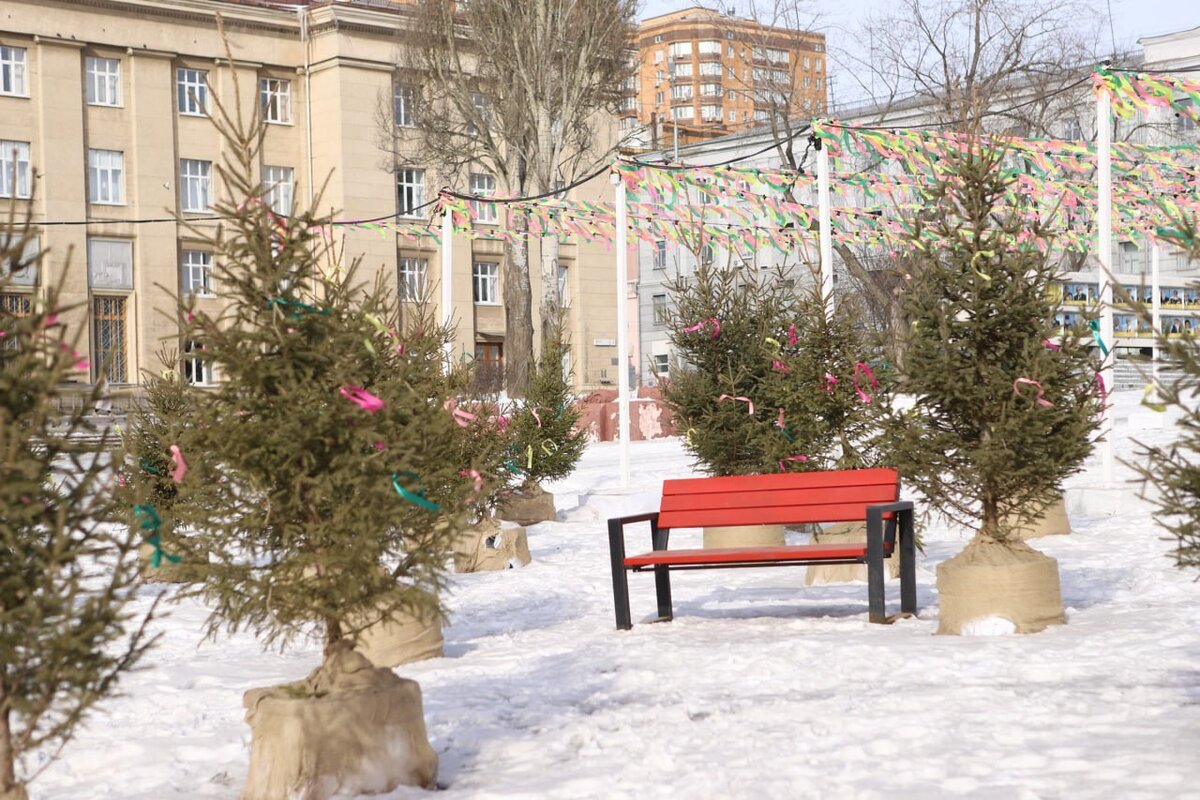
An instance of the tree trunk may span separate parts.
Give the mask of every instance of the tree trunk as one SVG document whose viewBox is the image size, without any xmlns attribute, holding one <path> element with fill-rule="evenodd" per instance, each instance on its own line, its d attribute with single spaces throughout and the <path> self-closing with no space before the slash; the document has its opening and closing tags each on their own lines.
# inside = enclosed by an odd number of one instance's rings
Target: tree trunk
<svg viewBox="0 0 1200 800">
<path fill-rule="evenodd" d="M 335 644 L 340 641 L 343 637 L 341 626 L 339 621 L 332 617 L 326 617 L 325 622 L 325 638 L 324 653 L 326 656 L 330 655 L 333 651 Z"/>
<path fill-rule="evenodd" d="M 529 377 L 529 367 L 533 357 L 533 334 L 529 264 L 528 220 L 522 213 L 516 213 L 513 222 L 513 236 L 507 243 L 508 256 L 504 262 L 504 282 L 503 293 L 505 309 L 505 382 L 509 397 L 523 397 L 527 388 Z"/>
<path fill-rule="evenodd" d="M 15 778 L 15 755 L 13 751 L 10 722 L 11 708 L 9 708 L 7 686 L 0 680 L 0 800 L 16 800 L 25 796 L 23 787 L 18 785 Z"/>
<path fill-rule="evenodd" d="M 557 235 L 541 236 L 541 275 L 542 285 L 540 309 L 540 334 L 543 347 L 558 325 L 562 300 L 558 288 L 558 269 L 559 241 Z"/>
</svg>

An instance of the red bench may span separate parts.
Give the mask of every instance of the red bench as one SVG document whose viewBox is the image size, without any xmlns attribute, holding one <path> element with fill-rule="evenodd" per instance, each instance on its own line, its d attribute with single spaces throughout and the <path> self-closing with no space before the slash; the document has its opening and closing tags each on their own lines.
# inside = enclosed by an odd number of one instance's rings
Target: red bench
<svg viewBox="0 0 1200 800">
<path fill-rule="evenodd" d="M 868 605 L 870 622 L 885 623 L 884 560 L 899 552 L 902 613 L 916 613 L 914 526 L 912 502 L 899 501 L 899 478 L 893 469 L 853 470 L 669 480 L 664 482 L 660 511 L 608 520 L 608 527 L 617 629 L 631 629 L 627 572 L 654 571 L 659 620 L 673 619 L 670 573 L 675 570 L 775 566 L 866 563 L 868 567 Z M 866 544 L 828 544 L 710 549 L 668 549 L 669 531 L 680 528 L 864 521 L 868 524 Z M 652 551 L 632 556 L 626 554 L 624 526 L 641 522 L 650 522 Z"/>
</svg>

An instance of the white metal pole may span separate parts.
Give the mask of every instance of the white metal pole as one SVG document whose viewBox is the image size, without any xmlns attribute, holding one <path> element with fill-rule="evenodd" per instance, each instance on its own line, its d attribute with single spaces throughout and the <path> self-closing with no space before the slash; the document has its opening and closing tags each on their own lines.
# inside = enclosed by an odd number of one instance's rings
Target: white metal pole
<svg viewBox="0 0 1200 800">
<path fill-rule="evenodd" d="M 1113 378 L 1115 351 L 1111 281 L 1112 231 L 1111 136 L 1112 132 L 1111 97 L 1107 90 L 1101 89 L 1097 94 L 1097 134 L 1098 226 L 1097 249 L 1101 311 L 1100 337 L 1109 350 L 1108 355 L 1102 355 L 1100 377 L 1109 395 L 1114 386 Z M 1102 449 L 1102 472 L 1104 483 L 1111 483 L 1114 475 L 1113 426 L 1112 413 L 1106 408 L 1101 419 Z"/>
<path fill-rule="evenodd" d="M 441 232 L 441 321 L 444 327 L 449 327 L 452 322 L 452 242 L 453 230 L 451 210 L 447 207 L 443 212 Z M 445 353 L 448 370 L 453 364 L 455 343 L 452 337 L 445 345 Z"/>
<path fill-rule="evenodd" d="M 629 443 L 630 439 L 629 374 L 628 300 L 627 295 L 628 272 L 626 187 L 620 175 L 613 173 L 615 188 L 616 262 L 618 369 L 619 452 L 620 464 L 621 488 L 628 489 L 630 485 L 630 462 Z"/>
<path fill-rule="evenodd" d="M 1156 242 L 1151 249 L 1151 256 L 1152 322 L 1154 337 L 1152 347 L 1152 379 L 1157 382 L 1160 356 L 1157 335 L 1161 328 L 1160 268 L 1160 247 Z"/>
<path fill-rule="evenodd" d="M 817 139 L 818 205 L 819 239 L 821 292 L 826 304 L 826 313 L 831 319 L 833 312 L 833 272 L 829 168 L 828 143 Z"/>
</svg>

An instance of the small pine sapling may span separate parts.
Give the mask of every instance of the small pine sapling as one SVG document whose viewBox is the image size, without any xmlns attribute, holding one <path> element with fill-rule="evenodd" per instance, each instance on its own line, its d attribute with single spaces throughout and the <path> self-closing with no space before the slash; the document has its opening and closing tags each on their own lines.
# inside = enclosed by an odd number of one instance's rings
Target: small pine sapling
<svg viewBox="0 0 1200 800">
<path fill-rule="evenodd" d="M 474 483 L 458 460 L 457 426 L 440 393 L 445 389 L 436 334 L 416 338 L 429 346 L 411 348 L 391 322 L 400 316 L 397 301 L 382 279 L 360 282 L 356 265 L 326 267 L 328 249 L 319 231 L 330 223 L 311 208 L 283 219 L 264 202 L 266 190 L 253 176 L 260 157 L 261 126 L 251 131 L 219 109 L 214 121 L 226 142 L 226 159 L 217 169 L 228 195 L 214 204 L 214 212 L 225 220 L 220 230 L 196 229 L 214 253 L 214 278 L 224 305 L 218 314 L 201 311 L 188 298 L 178 309 L 183 340 L 196 342 L 220 379 L 215 388 L 188 387 L 189 427 L 180 435 L 190 469 L 175 511 L 205 559 L 199 583 L 182 591 L 203 596 L 210 605 L 207 633 L 248 629 L 269 644 L 287 641 L 319 625 L 328 654 L 376 622 L 406 614 L 426 619 L 441 612 L 439 593 L 456 537 L 469 516 Z M 196 491 L 206 502 L 189 502 Z"/>
<path fill-rule="evenodd" d="M 912 324 L 903 334 L 906 358 L 894 389 L 915 399 L 912 411 L 890 415 L 888 449 L 908 481 L 940 512 L 977 530 L 978 536 L 1002 543 L 1014 535 L 1017 523 L 1028 523 L 1032 514 L 1060 496 L 1062 480 L 1080 470 L 1092 447 L 1101 409 L 1094 364 L 1079 334 L 1065 333 L 1058 346 L 1049 343 L 1059 332 L 1054 323 L 1054 303 L 1048 290 L 1057 267 L 1035 248 L 1018 246 L 1036 225 L 1003 201 L 1009 183 L 999 172 L 1000 153 L 986 151 L 969 154 L 950 164 L 951 175 L 938 184 L 912 237 L 916 266 L 902 296 L 905 314 Z M 946 247 L 927 247 L 922 237 L 927 230 Z"/>
<path fill-rule="evenodd" d="M 571 392 L 569 366 L 569 346 L 561 318 L 557 327 L 544 338 L 541 355 L 531 374 L 525 398 L 512 409 L 508 427 L 509 467 L 518 471 L 523 479 L 521 490 L 525 494 L 543 482 L 567 477 L 573 472 L 586 447 L 587 440 L 586 431 L 579 428 L 580 413 Z"/>
<path fill-rule="evenodd" d="M 44 287 L 43 299 L 15 285 L 14 275 L 33 269 L 41 277 L 44 253 L 33 254 L 34 234 L 28 225 L 17 223 L 15 209 L 0 230 L 0 797 L 24 798 L 24 785 L 57 760 L 53 756 L 70 741 L 84 715 L 116 691 L 121 676 L 137 664 L 154 641 L 146 629 L 154 611 L 134 612 L 130 606 L 137 586 L 139 533 L 129 524 L 133 511 L 118 500 L 107 453 L 113 433 L 95 429 L 84 415 L 101 398 L 102 382 L 97 382 L 82 405 L 60 402 L 65 382 L 87 378 L 88 362 L 76 352 L 85 328 L 81 309 L 62 305 L 62 280 Z M 22 770 L 22 761 L 36 753 L 35 766 Z"/>
<path fill-rule="evenodd" d="M 1171 338 L 1161 330 L 1154 330 L 1160 366 L 1175 373 L 1173 379 L 1157 381 L 1149 390 L 1157 390 L 1157 403 L 1148 394 L 1142 402 L 1160 413 L 1170 409 L 1179 416 L 1170 444 L 1156 445 L 1137 442 L 1137 460 L 1130 462 L 1141 478 L 1143 494 L 1155 505 L 1158 522 L 1176 539 L 1177 545 L 1173 554 L 1178 567 L 1200 569 L 1200 408 L 1195 401 L 1200 395 L 1200 340 L 1194 337 Z M 1159 231 L 1160 236 L 1186 252 L 1193 263 L 1200 263 L 1200 238 L 1195 219 L 1177 218 L 1171 227 Z M 1149 308 L 1135 301 L 1134 305 L 1140 317 L 1152 328 L 1153 316 Z"/>
</svg>

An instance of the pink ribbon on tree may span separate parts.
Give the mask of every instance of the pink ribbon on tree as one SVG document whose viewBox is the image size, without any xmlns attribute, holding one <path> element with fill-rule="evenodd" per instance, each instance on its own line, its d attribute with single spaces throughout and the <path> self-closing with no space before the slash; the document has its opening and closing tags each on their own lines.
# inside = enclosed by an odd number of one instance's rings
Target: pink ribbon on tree
<svg viewBox="0 0 1200 800">
<path fill-rule="evenodd" d="M 369 413 L 375 413 L 383 409 L 385 405 L 384 401 L 361 387 L 350 385 L 344 385 L 338 389 L 341 396 L 353 402 L 363 410 Z"/>
<path fill-rule="evenodd" d="M 825 391 L 828 393 L 833 393 L 835 387 L 839 380 L 835 376 L 828 372 L 825 372 L 825 382 L 826 380 Z"/>
<path fill-rule="evenodd" d="M 721 394 L 717 400 L 722 401 L 729 399 L 744 402 L 748 404 L 748 414 L 753 415 L 755 412 L 753 400 L 745 396 L 733 396 L 726 394 Z"/>
<path fill-rule="evenodd" d="M 479 493 L 481 490 L 484 482 L 482 477 L 478 471 L 474 469 L 463 469 L 459 474 L 464 477 L 470 477 L 474 479 L 474 489 L 475 493 Z"/>
<path fill-rule="evenodd" d="M 783 362 L 777 359 L 772 359 L 772 370 L 784 373 L 785 374 L 790 374 L 790 368 Z"/>
<path fill-rule="evenodd" d="M 443 404 L 445 409 L 451 413 L 456 423 L 460 427 L 465 428 L 469 427 L 470 423 L 476 419 L 476 415 L 472 413 L 459 409 L 455 398 L 449 398 Z"/>
<path fill-rule="evenodd" d="M 1037 388 L 1037 393 L 1036 402 L 1043 407 L 1054 407 L 1054 403 L 1044 398 L 1044 389 L 1041 383 L 1032 379 L 1019 377 L 1014 380 L 1013 385 L 1013 392 L 1014 396 L 1021 396 L 1017 386 L 1022 385 L 1030 385 Z"/>
<path fill-rule="evenodd" d="M 855 390 L 860 400 L 864 403 L 868 404 L 872 402 L 872 396 L 866 393 L 859 384 L 858 379 L 860 373 L 864 375 L 870 383 L 872 388 L 878 387 L 878 382 L 869 366 L 862 362 L 856 362 L 854 370 L 853 381 Z"/>
<path fill-rule="evenodd" d="M 1063 347 L 1059 344 L 1057 344 L 1046 338 L 1043 343 L 1047 349 L 1056 351 L 1060 351 Z"/>
<path fill-rule="evenodd" d="M 794 323 L 789 325 L 787 345 L 791 346 L 797 344 L 798 338 L 796 331 Z"/>
<path fill-rule="evenodd" d="M 779 468 L 781 472 L 787 472 L 787 462 L 799 462 L 803 463 L 809 461 L 806 455 L 794 455 L 793 456 L 789 456 L 779 461 Z"/>
<path fill-rule="evenodd" d="M 707 326 L 711 324 L 713 328 L 712 338 L 718 338 L 720 331 L 720 322 L 715 318 L 710 318 L 683 329 L 683 333 L 689 333 L 700 332 Z"/>
<path fill-rule="evenodd" d="M 1107 394 L 1108 394 L 1104 379 L 1098 370 L 1095 374 L 1097 385 L 1101 399 L 1102 406 L 1106 406 L 1107 402 Z M 1104 413 L 1103 408 L 1102 407 L 1101 414 Z"/>
<path fill-rule="evenodd" d="M 186 462 L 183 457 L 180 448 L 173 443 L 169 448 L 172 460 L 175 466 L 171 473 L 171 477 L 174 482 L 178 484 L 182 483 L 188 469 Z"/>
<path fill-rule="evenodd" d="M 777 408 L 778 414 L 775 423 L 778 428 L 782 429 L 786 429 L 785 416 L 785 412 L 783 408 Z"/>
<path fill-rule="evenodd" d="M 499 433 L 504 433 L 508 428 L 510 423 L 507 418 L 503 414 L 499 414 L 497 418 L 496 423 Z"/>
<path fill-rule="evenodd" d="M 538 407 L 530 407 L 530 412 L 535 419 L 538 428 L 542 428 L 542 422 L 537 410 Z"/>
</svg>

